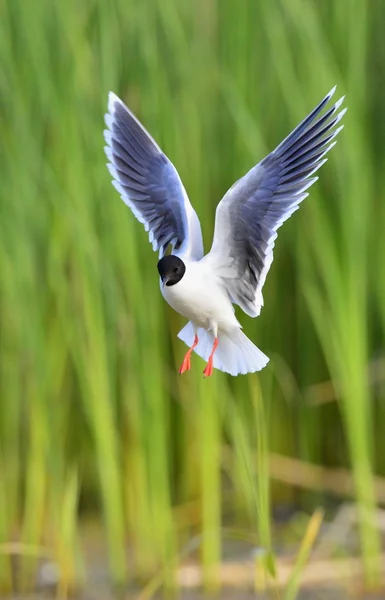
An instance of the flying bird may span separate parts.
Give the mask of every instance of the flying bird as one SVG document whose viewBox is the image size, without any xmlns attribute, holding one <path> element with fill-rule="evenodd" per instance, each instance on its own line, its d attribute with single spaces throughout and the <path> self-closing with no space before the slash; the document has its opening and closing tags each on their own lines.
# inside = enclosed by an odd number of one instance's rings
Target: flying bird
<svg viewBox="0 0 385 600">
<path fill-rule="evenodd" d="M 147 231 L 154 251 L 159 251 L 158 269 L 162 296 L 173 309 L 190 321 L 177 335 L 189 348 L 179 370 L 181 374 L 191 368 L 191 355 L 193 350 L 206 361 L 204 376 L 210 376 L 215 368 L 235 376 L 260 371 L 270 360 L 244 334 L 235 315 L 234 305 L 238 305 L 249 317 L 258 317 L 263 305 L 262 289 L 273 259 L 273 251 L 278 229 L 299 206 L 308 195 L 307 189 L 319 178 L 313 175 L 326 161 L 325 155 L 336 143 L 335 138 L 344 126 L 337 126 L 347 109 L 340 110 L 344 96 L 328 109 L 327 106 L 335 91 L 335 86 L 316 107 L 276 148 L 231 187 L 217 206 L 213 241 L 210 252 L 204 255 L 200 222 L 192 206 L 176 169 L 151 136 L 127 107 L 114 93 L 109 92 L 108 113 L 104 116 L 107 128 L 104 133 L 108 166 L 114 185 L 123 200 Z M 165 254 L 170 245 L 172 254 Z"/>
</svg>

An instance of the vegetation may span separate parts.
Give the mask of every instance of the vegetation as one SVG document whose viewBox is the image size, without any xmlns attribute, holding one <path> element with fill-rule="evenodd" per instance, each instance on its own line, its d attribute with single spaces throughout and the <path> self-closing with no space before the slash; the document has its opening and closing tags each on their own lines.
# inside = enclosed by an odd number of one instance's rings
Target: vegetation
<svg viewBox="0 0 385 600">
<path fill-rule="evenodd" d="M 272 504 L 294 499 L 313 512 L 323 501 L 322 495 L 299 494 L 284 485 L 269 486 L 268 452 L 279 453 L 322 465 L 351 467 L 359 510 L 361 550 L 368 584 L 376 583 L 381 538 L 370 517 L 376 503 L 372 474 L 385 475 L 384 337 L 385 319 L 385 257 L 384 92 L 381 70 L 385 60 L 382 28 L 385 4 L 360 0 L 220 1 L 134 0 L 33 1 L 6 0 L 0 4 L 0 110 L 1 167 L 0 190 L 0 370 L 1 392 L 0 433 L 0 586 L 4 592 L 13 587 L 11 542 L 21 542 L 20 579 L 24 590 L 33 586 L 39 556 L 47 552 L 60 565 L 62 594 L 84 579 L 79 523 L 92 510 L 103 519 L 112 580 L 118 583 L 162 574 L 159 584 L 172 585 L 174 568 L 197 535 L 207 589 L 217 589 L 216 570 L 226 523 L 265 549 L 265 569 L 274 574 L 274 542 L 269 521 Z M 210 244 L 216 204 L 231 184 L 274 147 L 336 83 L 347 99 L 346 127 L 305 204 L 280 231 L 273 265 L 264 289 L 265 307 L 256 321 L 239 315 L 246 332 L 272 360 L 260 376 L 230 378 L 218 372 L 211 380 L 202 380 L 203 361 L 194 356 L 192 371 L 181 378 L 176 371 L 186 349 L 175 336 L 185 322 L 165 305 L 159 293 L 156 261 L 146 235 L 114 191 L 104 162 L 102 130 L 108 90 L 113 90 L 127 102 L 175 164 L 201 220 L 207 250 Z M 310 385 L 331 381 L 337 401 L 313 403 Z M 286 597 L 293 598 L 298 588 L 298 571 L 309 551 L 306 540 Z M 127 559 L 127 543 L 133 544 L 133 558 Z M 374 365 L 381 377 L 372 378 Z"/>
</svg>

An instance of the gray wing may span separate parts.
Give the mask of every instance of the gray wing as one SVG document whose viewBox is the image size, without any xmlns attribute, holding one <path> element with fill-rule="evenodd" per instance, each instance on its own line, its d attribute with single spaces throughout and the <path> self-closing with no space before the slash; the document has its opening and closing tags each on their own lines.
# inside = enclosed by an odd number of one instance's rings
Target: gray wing
<svg viewBox="0 0 385 600">
<path fill-rule="evenodd" d="M 109 161 L 107 165 L 112 176 L 114 186 L 120 194 L 125 204 L 129 206 L 136 218 L 143 223 L 153 247 L 162 257 L 168 245 L 172 244 L 174 253 L 198 260 L 203 257 L 203 247 L 201 230 L 198 218 L 190 203 L 183 185 L 175 168 L 150 135 L 118 97 L 110 91 L 108 107 L 109 111 L 104 118 L 108 129 L 103 133 L 107 144 L 105 151 Z"/>
<path fill-rule="evenodd" d="M 336 114 L 344 99 L 342 98 L 321 116 L 319 115 L 333 95 L 336 88 L 335 87 L 277 148 L 231 187 L 217 207 L 213 244 L 210 252 L 206 257 L 224 281 L 232 301 L 240 306 L 249 316 L 258 316 L 263 305 L 262 288 L 273 259 L 273 250 L 278 229 L 291 215 L 308 194 L 306 190 L 319 178 L 311 176 L 327 161 L 324 156 L 335 144 L 334 139 L 343 127 L 335 127 L 345 113 L 347 108 Z"/>
</svg>

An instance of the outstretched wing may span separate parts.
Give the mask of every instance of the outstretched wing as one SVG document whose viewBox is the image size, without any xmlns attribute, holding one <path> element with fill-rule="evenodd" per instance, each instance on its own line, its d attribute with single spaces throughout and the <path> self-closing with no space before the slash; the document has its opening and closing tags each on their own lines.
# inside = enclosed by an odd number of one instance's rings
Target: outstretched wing
<svg viewBox="0 0 385 600">
<path fill-rule="evenodd" d="M 263 305 L 262 288 L 273 259 L 273 250 L 278 229 L 291 215 L 308 194 L 306 190 L 319 178 L 311 176 L 327 161 L 324 156 L 335 144 L 334 139 L 343 127 L 335 128 L 347 109 L 336 114 L 344 99 L 342 98 L 321 116 L 318 116 L 332 97 L 336 88 L 335 87 L 277 148 L 232 186 L 217 207 L 213 245 L 205 260 L 209 261 L 223 279 L 232 301 L 236 303 L 250 316 L 258 316 Z"/>
<path fill-rule="evenodd" d="M 154 140 L 125 105 L 116 95 L 109 92 L 108 112 L 104 118 L 108 129 L 103 133 L 107 144 L 105 151 L 109 161 L 107 165 L 112 176 L 114 185 L 127 205 L 149 233 L 149 238 L 154 250 L 162 256 L 169 244 L 173 244 L 173 252 L 199 260 L 203 255 L 203 247 L 201 230 L 198 218 L 190 203 L 183 185 L 175 168 Z"/>
</svg>

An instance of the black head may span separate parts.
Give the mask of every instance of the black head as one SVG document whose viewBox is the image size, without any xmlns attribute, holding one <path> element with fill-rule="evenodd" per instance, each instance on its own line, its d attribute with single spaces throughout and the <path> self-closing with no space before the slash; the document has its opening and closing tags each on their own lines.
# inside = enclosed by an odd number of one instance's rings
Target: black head
<svg viewBox="0 0 385 600">
<path fill-rule="evenodd" d="M 163 285 L 170 286 L 174 285 L 179 282 L 182 278 L 184 274 L 186 269 L 185 265 L 182 260 L 178 257 L 174 255 L 168 255 L 161 258 L 158 263 L 157 266 L 159 274 L 163 283 Z"/>
</svg>

